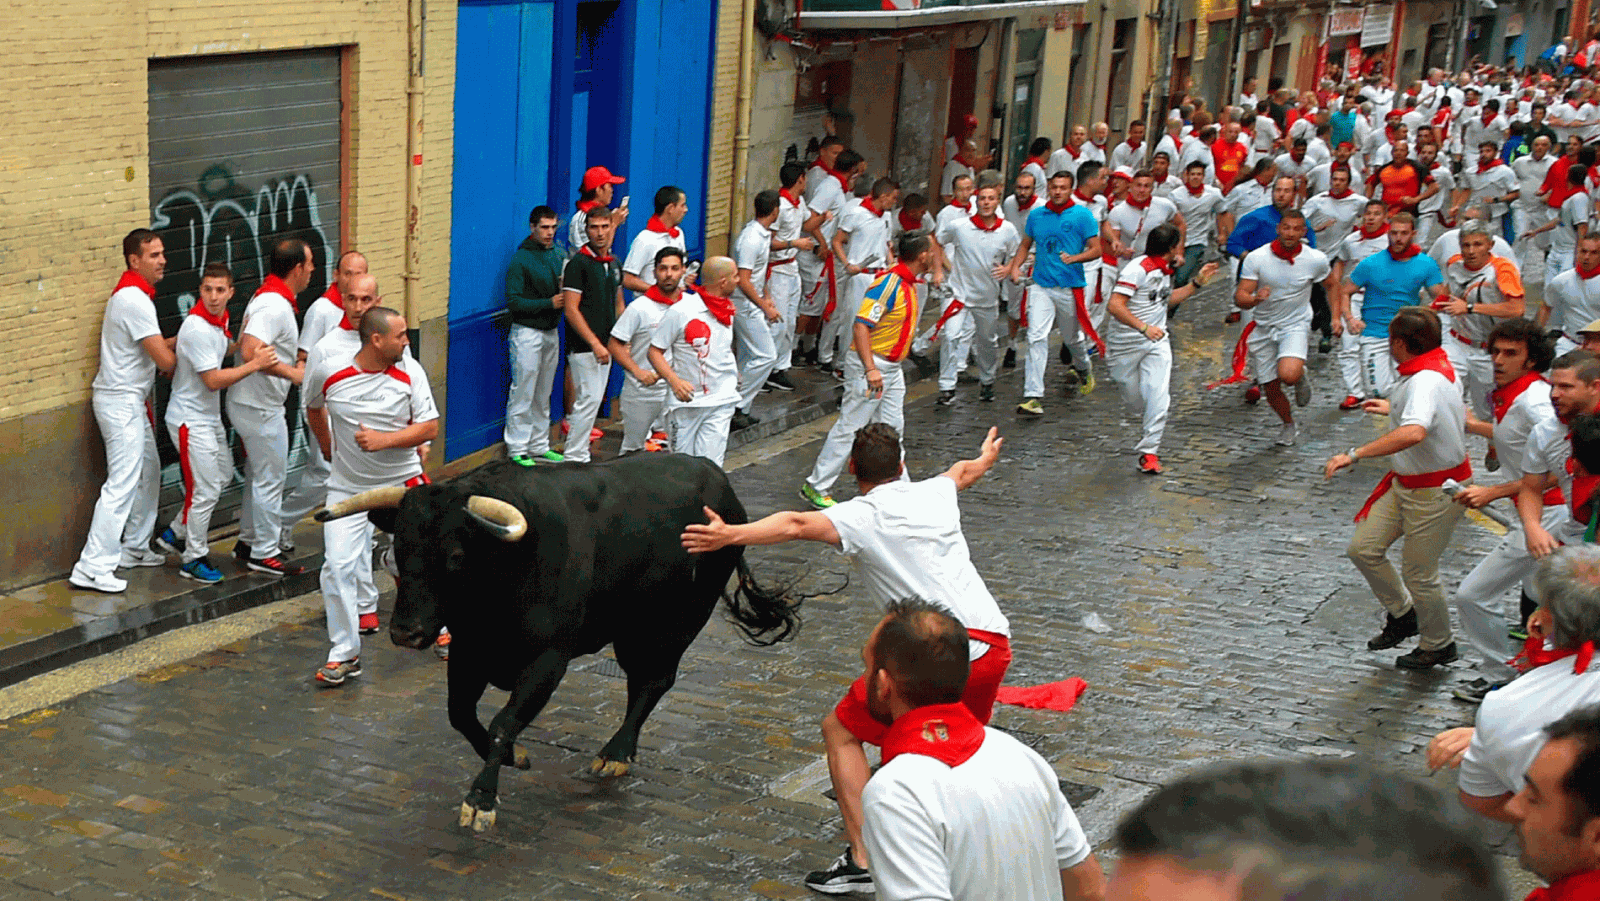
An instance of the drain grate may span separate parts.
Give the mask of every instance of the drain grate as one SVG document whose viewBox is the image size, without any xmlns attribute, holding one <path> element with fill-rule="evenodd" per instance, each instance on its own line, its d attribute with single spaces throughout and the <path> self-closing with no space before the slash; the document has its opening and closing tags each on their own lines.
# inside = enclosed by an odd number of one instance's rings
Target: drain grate
<svg viewBox="0 0 1600 901">
<path fill-rule="evenodd" d="M 626 674 L 614 659 L 607 657 L 600 657 L 594 661 L 576 668 L 581 671 L 619 679 L 626 679 Z"/>
</svg>

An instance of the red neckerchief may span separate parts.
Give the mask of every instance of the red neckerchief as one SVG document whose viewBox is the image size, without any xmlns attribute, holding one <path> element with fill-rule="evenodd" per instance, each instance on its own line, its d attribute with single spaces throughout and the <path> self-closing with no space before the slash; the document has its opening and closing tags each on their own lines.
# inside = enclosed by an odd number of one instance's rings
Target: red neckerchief
<svg viewBox="0 0 1600 901">
<path fill-rule="evenodd" d="M 598 200 L 579 200 L 576 205 L 577 209 L 581 212 L 586 215 L 596 208 L 602 205 Z"/>
<path fill-rule="evenodd" d="M 866 210 L 875 218 L 879 217 L 883 214 L 874 204 L 871 197 L 867 197 L 862 199 L 860 203 L 861 207 Z"/>
<path fill-rule="evenodd" d="M 1034 164 L 1038 165 L 1040 169 L 1044 169 L 1047 164 L 1047 160 L 1037 156 L 1029 156 L 1024 165 L 1024 169 L 1029 164 Z"/>
<path fill-rule="evenodd" d="M 1297 164 L 1303 162 L 1305 158 L 1305 154 L 1303 152 L 1300 157 L 1296 158 L 1291 150 L 1290 155 L 1291 160 Z"/>
<path fill-rule="evenodd" d="M 1063 145 L 1062 149 L 1066 151 L 1071 158 L 1075 160 L 1078 159 L 1081 153 L 1081 148 L 1073 146 L 1070 142 Z"/>
<path fill-rule="evenodd" d="M 1587 640 L 1575 649 L 1546 649 L 1540 639 L 1530 636 L 1525 642 L 1522 650 L 1514 657 L 1512 662 L 1523 661 L 1518 667 L 1525 666 L 1529 669 L 1540 667 L 1570 657 L 1574 658 L 1573 674 L 1582 674 L 1586 672 L 1593 658 L 1596 643 Z M 1556 895 L 1547 897 L 1568 897 L 1577 898 L 1596 897 L 1591 894 L 1574 894 L 1570 896 Z M 1588 875 L 1600 876 L 1600 871 L 1597 871 Z"/>
<path fill-rule="evenodd" d="M 1580 279 L 1585 280 L 1591 279 L 1600 274 L 1600 265 L 1592 269 L 1586 270 L 1580 266 L 1575 265 L 1575 269 Z"/>
<path fill-rule="evenodd" d="M 646 228 L 648 231 L 666 234 L 673 238 L 679 238 L 682 234 L 680 229 L 675 226 L 669 229 L 657 216 L 653 216 L 646 222 Z"/>
<path fill-rule="evenodd" d="M 953 159 L 969 169 L 976 169 L 977 167 L 969 160 L 964 156 L 964 151 L 956 153 L 953 157 Z"/>
<path fill-rule="evenodd" d="M 799 201 L 795 196 L 791 194 L 787 188 L 782 188 L 779 193 L 782 198 L 787 201 L 794 206 L 799 206 Z"/>
<path fill-rule="evenodd" d="M 1004 221 L 1000 216 L 996 215 L 993 218 L 993 224 L 987 226 L 984 224 L 980 215 L 975 215 L 971 217 L 971 221 L 980 231 L 987 232 L 997 231 L 1001 226 Z"/>
<path fill-rule="evenodd" d="M 252 297 L 259 296 L 265 293 L 275 293 L 287 299 L 292 310 L 298 312 L 295 294 L 280 277 L 269 273 Z"/>
<path fill-rule="evenodd" d="M 1480 161 L 1476 171 L 1480 174 L 1487 172 L 1498 166 L 1503 165 L 1503 161 L 1496 157 L 1487 162 Z"/>
<path fill-rule="evenodd" d="M 1416 244 L 1411 244 L 1404 250 L 1397 254 L 1391 248 L 1387 250 L 1393 260 L 1397 262 L 1403 262 L 1416 256 L 1422 251 Z"/>
<path fill-rule="evenodd" d="M 1545 381 L 1544 377 L 1536 372 L 1529 372 L 1503 387 L 1498 387 L 1491 392 L 1494 420 L 1499 423 L 1504 417 L 1515 400 L 1534 383 Z"/>
<path fill-rule="evenodd" d="M 1344 199 L 1353 195 L 1354 191 L 1347 187 L 1343 193 L 1336 193 L 1330 190 L 1328 193 L 1331 198 L 1338 199 Z"/>
<path fill-rule="evenodd" d="M 1141 262 L 1143 267 L 1147 272 L 1151 272 L 1159 270 L 1170 276 L 1174 273 L 1174 267 L 1171 261 L 1165 257 L 1159 257 L 1146 255 Z"/>
<path fill-rule="evenodd" d="M 1376 230 L 1369 233 L 1364 225 L 1357 227 L 1362 240 L 1369 240 L 1387 234 L 1390 226 L 1385 222 Z"/>
<path fill-rule="evenodd" d="M 849 178 L 847 174 L 842 172 L 831 170 L 827 170 L 829 175 L 835 179 L 839 184 L 843 192 L 847 194 L 850 192 Z"/>
<path fill-rule="evenodd" d="M 646 291 L 644 296 L 653 301 L 666 306 L 670 306 L 682 298 L 684 292 L 680 291 L 677 297 L 668 297 L 660 290 L 658 285 L 652 284 Z"/>
<path fill-rule="evenodd" d="M 1410 376 L 1424 370 L 1429 370 L 1437 372 L 1443 375 L 1454 384 L 1457 380 L 1456 375 L 1442 347 L 1425 352 L 1403 363 L 1398 364 L 1397 371 L 1402 376 Z"/>
<path fill-rule="evenodd" d="M 1483 114 L 1481 119 L 1482 125 L 1486 127 L 1490 126 L 1496 117 L 1496 113 L 1486 109 Z"/>
<path fill-rule="evenodd" d="M 1273 255 L 1292 264 L 1305 245 L 1298 243 L 1292 252 L 1283 247 L 1279 239 L 1274 239 L 1270 244 L 1271 251 Z"/>
<path fill-rule="evenodd" d="M 889 273 L 897 275 L 905 282 L 909 284 L 918 284 L 921 280 L 909 270 L 905 263 L 899 262 L 889 269 Z"/>
<path fill-rule="evenodd" d="M 358 331 L 360 326 L 356 323 L 351 323 L 347 313 L 340 318 L 338 325 L 339 328 L 347 331 Z"/>
<path fill-rule="evenodd" d="M 322 299 L 326 299 L 336 306 L 342 308 L 343 304 L 342 295 L 336 282 L 335 284 L 329 286 L 322 296 Z"/>
<path fill-rule="evenodd" d="M 112 293 L 127 287 L 137 287 L 153 300 L 155 293 L 154 287 L 138 273 L 132 270 L 127 270 L 120 277 Z"/>
<path fill-rule="evenodd" d="M 211 325 L 220 329 L 227 338 L 232 338 L 228 323 L 228 317 L 226 309 L 218 316 L 213 317 L 202 302 L 197 301 L 191 309 L 188 314 L 198 316 Z"/>
<path fill-rule="evenodd" d="M 1069 205 L 1075 200 L 1082 203 L 1086 206 L 1093 206 L 1094 202 L 1093 198 L 1084 197 L 1076 188 L 1069 197 Z"/>
<path fill-rule="evenodd" d="M 1143 142 L 1142 140 L 1138 141 L 1128 140 L 1124 142 L 1131 150 L 1137 150 L 1142 146 Z"/>
<path fill-rule="evenodd" d="M 717 321 L 725 326 L 731 325 L 734 314 L 734 306 L 730 299 L 714 296 L 702 290 L 698 294 L 706 308 Z"/>
<path fill-rule="evenodd" d="M 1135 201 L 1130 195 L 1123 201 L 1133 208 L 1143 210 L 1149 207 L 1154 196 L 1153 194 L 1142 203 Z"/>
<path fill-rule="evenodd" d="M 1586 872 L 1572 874 L 1556 881 L 1549 886 L 1533 890 L 1524 901 L 1581 901 L 1600 896 L 1600 869 Z"/>
<path fill-rule="evenodd" d="M 931 705 L 913 710 L 898 718 L 886 731 L 881 742 L 882 763 L 886 764 L 900 754 L 916 754 L 933 758 L 951 767 L 957 766 L 971 758 L 980 748 L 986 736 L 983 726 L 965 705 L 959 703 Z"/>
<path fill-rule="evenodd" d="M 1203 184 L 1197 188 L 1189 186 L 1186 181 L 1184 185 L 1187 191 L 1193 196 L 1199 197 L 1203 194 L 1206 186 Z"/>
<path fill-rule="evenodd" d="M 590 245 L 586 243 L 581 247 L 579 252 L 601 263 L 609 263 L 616 259 L 614 255 L 608 254 L 601 256 L 596 254 Z"/>
<path fill-rule="evenodd" d="M 922 228 L 922 222 L 920 217 L 914 216 L 909 214 L 902 208 L 898 213 L 897 218 L 903 230 L 910 231 L 914 231 Z"/>
<path fill-rule="evenodd" d="M 1047 201 L 1045 207 L 1048 211 L 1059 214 L 1074 206 L 1073 198 L 1069 196 L 1068 200 L 1063 204 L 1059 206 Z"/>
<path fill-rule="evenodd" d="M 1037 203 L 1040 197 L 1041 196 L 1036 193 L 1031 195 L 1028 201 L 1025 205 L 1018 200 L 1016 203 L 1019 212 L 1031 209 L 1033 205 Z"/>
</svg>

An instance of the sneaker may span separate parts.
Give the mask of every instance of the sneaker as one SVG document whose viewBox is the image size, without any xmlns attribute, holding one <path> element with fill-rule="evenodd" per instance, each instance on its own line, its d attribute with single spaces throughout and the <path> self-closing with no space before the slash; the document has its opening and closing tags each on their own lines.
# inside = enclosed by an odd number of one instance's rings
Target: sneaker
<svg viewBox="0 0 1600 901">
<path fill-rule="evenodd" d="M 1480 704 L 1488 693 L 1505 686 L 1507 682 L 1492 683 L 1482 678 L 1477 678 L 1455 688 L 1452 692 L 1452 696 L 1457 699 L 1472 704 Z"/>
<path fill-rule="evenodd" d="M 90 577 L 83 574 L 75 567 L 68 579 L 69 585 L 76 588 L 110 594 L 116 594 L 125 592 L 127 588 L 127 582 L 111 574 L 107 574 L 96 577 Z"/>
<path fill-rule="evenodd" d="M 155 547 L 165 554 L 177 555 L 182 552 L 175 531 L 169 526 L 154 538 Z"/>
<path fill-rule="evenodd" d="M 842 369 L 831 368 L 831 364 L 830 363 L 829 373 L 835 382 L 842 383 L 846 380 Z"/>
<path fill-rule="evenodd" d="M 365 635 L 376 634 L 380 629 L 378 613 L 372 612 L 359 614 L 358 627 L 360 634 Z"/>
<path fill-rule="evenodd" d="M 1026 398 L 1016 407 L 1016 412 L 1020 414 L 1032 416 L 1038 416 L 1043 414 L 1044 410 L 1040 401 L 1038 398 Z"/>
<path fill-rule="evenodd" d="M 1405 639 L 1419 634 L 1416 612 L 1414 608 L 1399 618 L 1386 614 L 1386 622 L 1382 631 L 1366 643 L 1369 650 L 1385 650 L 1396 646 Z"/>
<path fill-rule="evenodd" d="M 247 564 L 252 555 L 250 545 L 242 540 L 237 540 L 231 554 L 240 564 Z"/>
<path fill-rule="evenodd" d="M 316 681 L 328 685 L 340 685 L 348 678 L 361 675 L 359 658 L 353 658 L 347 661 L 337 662 L 329 661 L 315 675 Z"/>
<path fill-rule="evenodd" d="M 517 465 L 527 467 L 531 467 L 536 464 L 534 458 L 525 454 L 514 454 L 509 457 L 510 461 Z"/>
<path fill-rule="evenodd" d="M 1319 341 L 1318 350 L 1320 354 L 1326 354 L 1332 351 L 1333 347 L 1331 336 L 1324 334 Z"/>
<path fill-rule="evenodd" d="M 875 894 L 875 888 L 869 872 L 865 869 L 854 864 L 850 849 L 846 849 L 832 864 L 828 869 L 810 872 L 803 881 L 807 888 L 825 894 L 841 894 L 860 893 Z"/>
<path fill-rule="evenodd" d="M 1005 369 L 1015 369 L 1017 357 L 1015 347 L 1006 349 L 1001 367 Z"/>
<path fill-rule="evenodd" d="M 1484 466 L 1487 471 L 1494 472 L 1498 471 L 1501 467 L 1496 448 L 1491 445 L 1487 451 L 1484 460 Z"/>
<path fill-rule="evenodd" d="M 1295 424 L 1291 422 L 1281 425 L 1279 434 L 1274 443 L 1278 446 L 1295 446 L 1297 439 L 1297 430 Z"/>
<path fill-rule="evenodd" d="M 215 583 L 223 580 L 223 575 L 210 562 L 208 558 L 202 557 L 183 564 L 179 570 L 179 576 L 203 583 Z"/>
<path fill-rule="evenodd" d="M 1459 659 L 1456 642 L 1452 642 L 1436 650 L 1424 650 L 1419 647 L 1396 659 L 1396 667 L 1412 670 L 1425 670 L 1437 666 L 1450 663 Z"/>
<path fill-rule="evenodd" d="M 601 440 L 604 436 L 604 431 L 597 427 L 591 429 L 589 439 L 591 443 Z"/>
<path fill-rule="evenodd" d="M 986 384 L 980 384 L 979 396 L 979 400 L 983 402 L 991 402 L 995 400 L 995 392 L 993 382 Z"/>
<path fill-rule="evenodd" d="M 1079 380 L 1078 391 L 1079 395 L 1088 395 L 1095 389 L 1097 382 L 1092 368 L 1078 371 Z"/>
<path fill-rule="evenodd" d="M 305 572 L 304 567 L 288 563 L 280 554 L 272 557 L 264 558 L 250 557 L 246 565 L 250 570 L 276 576 L 286 576 L 299 575 Z"/>
<path fill-rule="evenodd" d="M 765 387 L 781 391 L 792 391 L 796 389 L 796 386 L 788 376 L 786 371 L 778 371 L 771 374 L 765 383 Z"/>
<path fill-rule="evenodd" d="M 1227 314 L 1224 321 L 1227 325 L 1236 324 L 1241 321 L 1242 315 L 1239 311 L 1235 310 Z"/>
<path fill-rule="evenodd" d="M 818 491 L 807 483 L 803 483 L 799 491 L 800 496 L 815 508 L 821 510 L 835 506 L 837 503 L 829 494 Z"/>
<path fill-rule="evenodd" d="M 1248 405 L 1255 405 L 1261 400 L 1262 394 L 1261 390 L 1258 384 L 1252 384 L 1246 391 L 1243 397 L 1243 402 Z"/>
<path fill-rule="evenodd" d="M 286 555 L 290 554 L 294 551 L 296 546 L 291 538 L 287 538 L 280 539 L 279 546 L 280 555 Z"/>
<path fill-rule="evenodd" d="M 746 429 L 759 423 L 761 419 L 743 411 L 736 410 L 731 419 L 730 427 L 732 431 L 737 431 Z"/>
<path fill-rule="evenodd" d="M 955 389 L 940 390 L 936 402 L 937 404 L 943 406 L 949 406 L 954 403 L 956 395 Z"/>
<path fill-rule="evenodd" d="M 1525 625 L 1514 625 L 1508 628 L 1508 637 L 1515 641 L 1524 642 L 1528 639 L 1528 634 Z"/>
<path fill-rule="evenodd" d="M 436 656 L 442 660 L 448 660 L 450 653 L 451 635 L 446 629 L 439 634 L 433 646 L 433 650 Z"/>
<path fill-rule="evenodd" d="M 532 463 L 538 463 L 542 462 L 555 463 L 565 462 L 565 457 L 560 453 L 552 450 L 548 450 L 540 454 L 532 456 Z"/>
<path fill-rule="evenodd" d="M 1161 474 L 1162 468 L 1158 456 L 1154 454 L 1145 453 L 1138 456 L 1138 469 L 1141 473 L 1148 474 Z"/>
<path fill-rule="evenodd" d="M 119 560 L 118 568 L 153 567 L 159 567 L 165 565 L 167 559 L 164 555 L 151 550 L 131 551 L 124 549 Z"/>
<path fill-rule="evenodd" d="M 1354 395 L 1347 395 L 1339 404 L 1340 411 L 1350 411 L 1359 409 L 1364 401 L 1362 398 Z"/>
<path fill-rule="evenodd" d="M 1303 373 L 1300 381 L 1295 384 L 1295 402 L 1298 407 L 1306 407 L 1312 398 L 1312 388 L 1308 377 Z"/>
</svg>

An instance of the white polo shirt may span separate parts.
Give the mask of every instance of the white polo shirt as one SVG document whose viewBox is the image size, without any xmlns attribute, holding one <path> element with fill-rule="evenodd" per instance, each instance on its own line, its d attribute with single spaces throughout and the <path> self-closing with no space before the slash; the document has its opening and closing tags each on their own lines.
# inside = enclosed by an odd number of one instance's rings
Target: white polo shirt
<svg viewBox="0 0 1600 901">
<path fill-rule="evenodd" d="M 292 366 L 297 357 L 299 330 L 294 308 L 284 283 L 271 276 L 246 307 L 240 337 L 253 336 L 276 351 L 279 361 Z M 243 378 L 229 389 L 229 402 L 251 409 L 266 412 L 280 411 L 285 404 L 292 382 L 288 379 L 258 371 Z"/>
<path fill-rule="evenodd" d="M 1591 665 L 1585 674 L 1574 673 L 1574 658 L 1568 657 L 1536 668 L 1486 696 L 1478 711 L 1473 736 L 1459 769 L 1458 784 L 1461 791 L 1477 797 L 1492 797 L 1520 791 L 1529 767 L 1545 743 L 1544 727 L 1577 708 L 1600 702 L 1600 665 Z"/>
<path fill-rule="evenodd" d="M 665 352 L 676 375 L 690 384 L 693 394 L 689 401 L 681 401 L 669 390 L 667 396 L 669 409 L 715 407 L 737 404 L 739 399 L 738 369 L 733 350 L 733 330 L 731 324 L 724 325 L 711 314 L 699 294 L 686 294 L 665 312 L 651 340 L 651 345 Z"/>
<path fill-rule="evenodd" d="M 1465 408 L 1459 384 L 1430 369 L 1423 369 L 1413 374 L 1400 376 L 1389 397 L 1391 429 L 1411 425 L 1423 426 L 1427 434 L 1421 442 L 1390 456 L 1391 470 L 1400 475 L 1418 475 L 1452 469 L 1468 458 L 1465 437 Z"/>
<path fill-rule="evenodd" d="M 227 352 L 229 337 L 224 327 L 213 321 L 202 311 L 186 315 L 178 333 L 175 353 L 176 361 L 165 418 L 168 425 L 197 424 L 221 425 L 220 392 L 207 388 L 200 374 L 222 368 Z M 226 310 L 221 321 L 226 322 Z"/>
<path fill-rule="evenodd" d="M 398 486 L 423 473 L 422 465 L 414 448 L 391 448 L 375 451 L 361 450 L 354 437 L 362 427 L 387 432 L 398 431 L 417 423 L 435 420 L 439 417 L 426 373 L 415 360 L 407 357 L 380 371 L 364 371 L 349 354 L 319 354 L 317 365 L 307 371 L 308 409 L 326 409 L 332 438 L 332 457 L 328 485 L 331 490 L 355 493 L 381 487 Z"/>
<path fill-rule="evenodd" d="M 863 844 L 872 863 L 872 877 L 880 901 L 943 899 L 954 901 L 1058 901 L 1062 897 L 1060 872 L 1089 859 L 1091 847 L 1048 762 L 1010 735 L 984 727 L 982 743 L 971 757 L 953 766 L 919 753 L 899 753 L 874 774 L 863 791 Z"/>
<path fill-rule="evenodd" d="M 791 197 L 786 190 L 780 191 L 779 216 L 775 224 L 774 239 L 780 242 L 792 242 L 804 237 L 803 226 L 812 214 L 804 197 Z M 797 258 L 802 251 L 791 247 L 773 252 L 769 262 L 771 274 L 798 276 L 799 272 Z"/>
<path fill-rule="evenodd" d="M 1172 286 L 1171 278 L 1162 262 L 1148 256 L 1141 256 L 1124 266 L 1118 274 L 1113 293 L 1126 297 L 1129 311 L 1148 327 L 1152 326 L 1165 329 Z M 1118 320 L 1111 318 L 1106 338 L 1109 353 L 1136 352 L 1157 345 L 1144 335 Z M 1164 335 L 1161 341 L 1168 341 Z"/>
<path fill-rule="evenodd" d="M 751 271 L 750 279 L 753 289 L 764 295 L 766 288 L 773 231 L 755 220 L 750 220 L 744 227 L 736 240 L 732 255 L 739 270 L 747 269 Z M 754 299 L 746 298 L 742 290 L 736 285 L 733 298 L 738 305 L 754 305 Z"/>
<path fill-rule="evenodd" d="M 648 359 L 648 352 L 652 339 L 659 324 L 673 304 L 662 303 L 654 299 L 651 292 L 646 292 L 627 305 L 613 326 L 609 336 L 629 345 L 631 356 L 639 366 L 647 371 L 654 371 Z M 660 400 L 670 390 L 665 380 L 657 380 L 654 384 L 647 386 L 640 385 L 632 374 L 627 373 L 628 385 L 643 398 Z M 689 294 L 682 293 L 679 300 Z M 652 291 L 659 290 L 652 286 Z"/>
<path fill-rule="evenodd" d="M 986 309 L 997 308 L 1000 295 L 1000 283 L 991 272 L 993 267 L 1010 261 L 1020 246 L 1020 235 L 1016 227 L 997 214 L 992 228 L 983 228 L 976 217 L 954 218 L 936 234 L 936 238 L 952 257 L 951 285 L 955 294 L 965 305 Z"/>
<path fill-rule="evenodd" d="M 1264 287 L 1270 289 L 1272 295 L 1252 309 L 1258 328 L 1292 328 L 1309 327 L 1312 317 L 1310 298 L 1313 285 L 1326 279 L 1332 269 L 1325 254 L 1302 243 L 1291 262 L 1274 253 L 1275 240 L 1248 253 L 1245 257 L 1239 279 L 1256 281 L 1258 289 Z"/>
<path fill-rule="evenodd" d="M 1576 339 L 1576 330 L 1582 328 L 1600 316 L 1600 275 L 1586 279 L 1580 277 L 1576 269 L 1569 269 L 1553 278 L 1546 290 L 1545 302 L 1550 309 L 1548 328 L 1560 330 L 1570 338 Z"/>
<path fill-rule="evenodd" d="M 1328 248 L 1331 254 L 1336 254 L 1364 211 L 1368 198 L 1355 191 L 1350 191 L 1343 197 L 1336 197 L 1325 191 L 1309 198 L 1302 208 L 1309 226 L 1315 231 L 1319 247 Z"/>
<path fill-rule="evenodd" d="M 1120 240 L 1134 257 L 1144 254 L 1149 233 L 1160 225 L 1172 222 L 1179 209 L 1172 200 L 1152 196 L 1147 205 L 1142 208 L 1134 206 L 1131 201 L 1125 201 L 1110 210 L 1105 221 L 1119 233 Z"/>
<path fill-rule="evenodd" d="M 623 265 L 624 271 L 636 276 L 648 285 L 655 284 L 654 266 L 656 254 L 663 248 L 670 246 L 682 251 L 686 250 L 685 235 L 681 228 L 675 228 L 670 231 L 654 231 L 647 227 L 634 237 Z"/>
<path fill-rule="evenodd" d="M 140 343 L 146 338 L 162 336 L 153 300 L 154 289 L 132 271 L 125 273 L 107 304 L 100 337 L 100 367 L 92 385 L 95 394 L 123 395 L 141 401 L 149 395 L 153 387 L 156 370 L 155 362 Z"/>
<path fill-rule="evenodd" d="M 1045 203 L 1040 194 L 1036 192 L 1026 207 L 1020 205 L 1014 193 L 1006 196 L 1002 201 L 1001 210 L 1007 221 L 1015 227 L 1020 235 L 1025 231 L 1026 223 L 1028 216 L 1033 210 Z"/>
<path fill-rule="evenodd" d="M 1214 242 L 1216 216 L 1226 208 L 1226 201 L 1219 188 L 1211 185 L 1203 185 L 1200 194 L 1195 194 L 1185 185 L 1169 195 L 1169 199 L 1183 216 L 1186 226 L 1185 247 L 1208 246 Z"/>
<path fill-rule="evenodd" d="M 297 351 L 309 354 L 319 341 L 342 322 L 345 316 L 345 311 L 340 300 L 334 298 L 339 296 L 336 287 L 331 287 L 328 292 L 321 296 L 309 306 L 302 319 Z"/>
<path fill-rule="evenodd" d="M 965 627 L 1010 636 L 1009 624 L 973 564 L 961 528 L 956 483 L 947 477 L 940 476 L 916 482 L 901 480 L 878 485 L 865 494 L 823 510 L 840 537 L 839 552 L 852 557 L 854 565 L 871 595 L 885 604 L 914 595 L 945 606 Z M 971 659 L 978 659 L 990 646 L 974 639 L 970 644 Z"/>
</svg>

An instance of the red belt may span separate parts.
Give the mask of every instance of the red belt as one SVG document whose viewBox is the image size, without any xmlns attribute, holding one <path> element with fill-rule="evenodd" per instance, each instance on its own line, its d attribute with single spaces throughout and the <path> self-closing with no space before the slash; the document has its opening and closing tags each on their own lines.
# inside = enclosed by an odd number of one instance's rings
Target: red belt
<svg viewBox="0 0 1600 901">
<path fill-rule="evenodd" d="M 1469 460 L 1464 459 L 1459 465 L 1448 469 L 1412 475 L 1399 474 L 1392 471 L 1386 474 L 1371 494 L 1354 519 L 1358 523 L 1364 521 L 1377 501 L 1398 481 L 1401 487 L 1411 490 L 1440 487 L 1447 481 L 1463 482 L 1472 478 L 1473 473 Z"/>
<path fill-rule="evenodd" d="M 1487 350 L 1489 346 L 1487 342 L 1478 342 L 1461 334 L 1453 328 L 1449 330 L 1452 337 L 1462 343 L 1475 348 L 1483 350 Z"/>
<path fill-rule="evenodd" d="M 404 487 L 411 488 L 426 485 L 430 485 L 431 481 L 425 472 L 404 482 Z"/>
<path fill-rule="evenodd" d="M 936 341 L 942 329 L 950 319 L 966 307 L 960 299 L 952 299 L 951 303 L 945 309 L 937 321 L 931 334 L 930 341 Z"/>
<path fill-rule="evenodd" d="M 1565 499 L 1559 486 L 1550 489 L 1545 492 L 1542 498 L 1542 502 L 1544 506 L 1559 506 L 1565 503 Z"/>
</svg>

